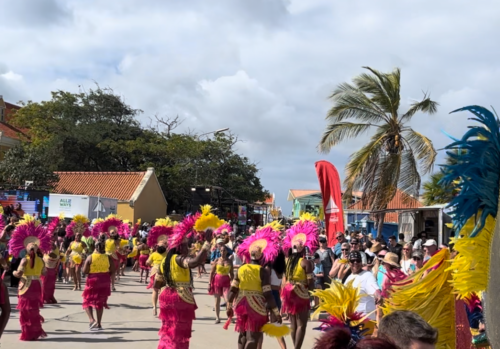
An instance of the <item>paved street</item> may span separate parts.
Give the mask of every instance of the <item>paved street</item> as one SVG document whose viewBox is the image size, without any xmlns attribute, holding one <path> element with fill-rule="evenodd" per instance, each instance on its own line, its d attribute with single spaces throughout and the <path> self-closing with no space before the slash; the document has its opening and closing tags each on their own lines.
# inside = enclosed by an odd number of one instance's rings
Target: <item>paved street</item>
<svg viewBox="0 0 500 349">
<path fill-rule="evenodd" d="M 57 284 L 56 297 L 60 304 L 47 306 L 41 310 L 45 320 L 44 329 L 49 336 L 38 342 L 22 342 L 18 340 L 20 330 L 17 310 L 14 309 L 17 302 L 15 290 L 10 289 L 11 301 L 13 310 L 10 321 L 0 343 L 2 348 L 30 349 L 34 348 L 67 349 L 93 348 L 97 349 L 112 348 L 130 349 L 145 348 L 156 348 L 158 340 L 157 332 L 160 326 L 159 320 L 152 315 L 151 300 L 151 293 L 146 289 L 144 284 L 138 284 L 138 274 L 128 271 L 126 276 L 117 287 L 117 292 L 113 293 L 108 302 L 110 309 L 104 311 L 103 326 L 105 331 L 97 333 L 88 331 L 88 320 L 81 306 L 81 291 L 73 292 L 71 285 Z M 193 336 L 191 342 L 191 349 L 237 348 L 236 344 L 237 336 L 232 326 L 227 332 L 222 328 L 224 321 L 219 325 L 214 325 L 213 298 L 206 293 L 208 279 L 205 275 L 204 279 L 195 279 L 195 295 L 198 306 L 197 315 L 193 328 Z M 308 349 L 312 347 L 316 331 L 310 331 L 306 338 L 303 348 Z M 267 337 L 264 342 L 264 349 L 279 348 L 276 340 Z M 290 338 L 287 338 L 288 348 L 292 348 Z"/>
</svg>

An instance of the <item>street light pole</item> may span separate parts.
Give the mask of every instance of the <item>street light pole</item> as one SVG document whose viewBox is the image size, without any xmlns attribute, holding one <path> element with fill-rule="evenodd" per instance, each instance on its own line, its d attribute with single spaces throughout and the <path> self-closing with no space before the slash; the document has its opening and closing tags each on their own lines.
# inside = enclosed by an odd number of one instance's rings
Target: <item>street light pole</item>
<svg viewBox="0 0 500 349">
<path fill-rule="evenodd" d="M 216 134 L 224 132 L 229 130 L 229 128 L 228 127 L 220 129 L 205 133 L 194 137 L 198 140 L 200 140 L 200 137 L 211 134 Z M 200 159 L 196 159 L 196 163 L 195 180 L 195 187 L 196 187 L 198 183 L 197 182 L 198 164 L 198 160 Z"/>
</svg>

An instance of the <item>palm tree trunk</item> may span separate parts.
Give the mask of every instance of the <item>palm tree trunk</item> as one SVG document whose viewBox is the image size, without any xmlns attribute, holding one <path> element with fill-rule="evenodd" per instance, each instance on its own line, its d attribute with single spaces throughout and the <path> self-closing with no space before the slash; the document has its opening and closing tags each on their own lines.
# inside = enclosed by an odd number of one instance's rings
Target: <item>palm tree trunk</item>
<svg viewBox="0 0 500 349">
<path fill-rule="evenodd" d="M 384 223 L 386 213 L 385 212 L 381 212 L 377 214 L 377 220 L 378 218 L 377 225 L 377 237 L 382 237 L 382 234 Z"/>
</svg>

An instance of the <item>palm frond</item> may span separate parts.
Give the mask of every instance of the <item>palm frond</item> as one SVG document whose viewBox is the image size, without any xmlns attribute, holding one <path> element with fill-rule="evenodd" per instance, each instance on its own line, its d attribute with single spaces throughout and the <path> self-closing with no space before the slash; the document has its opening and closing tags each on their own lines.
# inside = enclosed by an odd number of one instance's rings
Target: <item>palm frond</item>
<svg viewBox="0 0 500 349">
<path fill-rule="evenodd" d="M 382 106 L 385 113 L 391 114 L 392 117 L 397 116 L 400 100 L 400 71 L 397 67 L 392 73 L 382 73 L 370 67 L 362 67 L 368 70 L 374 75 L 362 74 L 358 77 L 354 79 L 356 85 L 363 91 L 372 95 L 372 100 L 379 105 Z"/>
<path fill-rule="evenodd" d="M 383 110 L 375 103 L 371 100 L 361 91 L 349 84 L 345 83 L 339 85 L 329 98 L 334 102 L 334 106 L 328 112 L 326 119 L 333 123 L 340 122 L 350 118 L 354 118 L 366 122 L 388 122 L 389 118 L 385 114 Z"/>
<path fill-rule="evenodd" d="M 431 100 L 427 93 L 424 93 L 424 97 L 423 100 L 413 102 L 407 112 L 400 117 L 400 122 L 408 121 L 418 112 L 422 112 L 431 114 L 435 114 L 439 105 L 436 101 Z"/>
<path fill-rule="evenodd" d="M 412 150 L 416 158 L 419 162 L 421 170 L 423 175 L 428 173 L 432 170 L 435 159 L 437 154 L 430 139 L 419 133 L 410 128 L 405 128 L 403 135 L 403 141 L 406 141 L 408 145 Z"/>
<path fill-rule="evenodd" d="M 371 124 L 363 124 L 347 122 L 341 122 L 334 124 L 329 124 L 322 137 L 319 146 L 319 150 L 324 153 L 329 152 L 331 148 L 343 141 L 347 139 L 356 137 L 362 133 L 368 131 L 372 126 L 379 127 L 375 125 Z"/>
<path fill-rule="evenodd" d="M 419 195 L 419 191 L 421 184 L 421 177 L 419 173 L 418 168 L 417 160 L 415 156 L 411 147 L 407 147 L 402 153 L 402 159 L 400 176 L 398 182 L 398 187 L 402 193 L 402 197 L 404 204 L 408 203 Z"/>
</svg>

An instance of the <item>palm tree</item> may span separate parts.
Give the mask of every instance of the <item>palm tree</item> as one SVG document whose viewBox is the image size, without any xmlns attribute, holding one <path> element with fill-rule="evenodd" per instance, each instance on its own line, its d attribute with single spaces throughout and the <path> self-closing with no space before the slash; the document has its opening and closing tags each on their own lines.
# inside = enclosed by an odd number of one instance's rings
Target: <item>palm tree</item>
<svg viewBox="0 0 500 349">
<path fill-rule="evenodd" d="M 452 186 L 444 186 L 441 182 L 444 176 L 444 172 L 436 172 L 431 175 L 428 181 L 423 184 L 423 193 L 422 197 L 423 199 L 424 205 L 429 206 L 442 204 L 446 204 L 450 202 L 456 194 L 456 189 Z"/>
<path fill-rule="evenodd" d="M 354 78 L 352 84 L 342 83 L 334 91 L 330 97 L 334 104 L 326 118 L 329 122 L 319 144 L 319 150 L 327 154 L 331 148 L 348 139 L 356 137 L 370 130 L 375 130 L 368 144 L 352 154 L 346 167 L 346 177 L 344 182 L 345 192 L 344 197 L 350 202 L 353 191 L 362 191 L 363 206 L 374 211 L 386 210 L 388 204 L 394 197 L 398 188 L 403 192 L 406 198 L 417 197 L 421 183 L 421 175 L 431 172 L 436 156 L 436 152 L 430 139 L 412 129 L 407 124 L 417 112 L 422 112 L 432 114 L 436 113 L 438 104 L 425 93 L 422 100 L 414 102 L 404 114 L 399 114 L 400 98 L 400 69 L 396 69 L 390 73 L 382 73 L 369 67 L 362 67 L 370 71 Z M 385 213 L 380 211 L 377 215 L 378 227 L 378 235 L 381 236 Z"/>
</svg>

